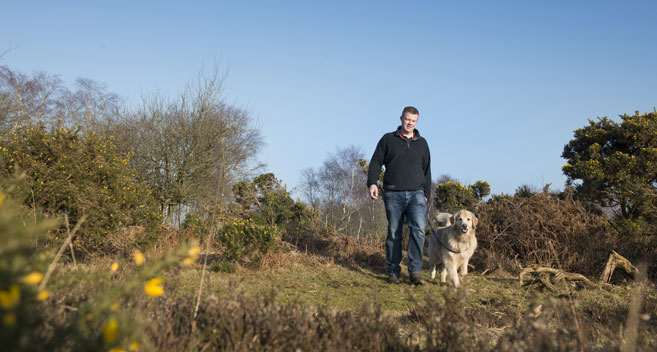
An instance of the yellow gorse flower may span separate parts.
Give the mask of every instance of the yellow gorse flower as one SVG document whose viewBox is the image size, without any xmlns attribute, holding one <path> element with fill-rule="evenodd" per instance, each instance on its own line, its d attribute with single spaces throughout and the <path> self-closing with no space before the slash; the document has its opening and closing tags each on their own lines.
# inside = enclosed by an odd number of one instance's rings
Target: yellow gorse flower
<svg viewBox="0 0 657 352">
<path fill-rule="evenodd" d="M 103 330 L 103 338 L 105 342 L 105 343 L 109 343 L 116 339 L 116 338 L 118 334 L 118 321 L 114 318 L 112 318 L 104 325 Z"/>
<path fill-rule="evenodd" d="M 133 258 L 135 262 L 138 266 L 142 265 L 145 261 L 146 260 L 145 257 L 141 251 L 138 250 L 133 253 Z"/>
<path fill-rule="evenodd" d="M 138 342 L 134 342 L 130 343 L 128 348 L 130 352 L 131 351 L 138 351 L 139 347 L 140 347 L 140 343 Z"/>
<path fill-rule="evenodd" d="M 119 263 L 117 262 L 113 262 L 111 265 L 110 269 L 112 273 L 116 272 L 117 271 L 119 267 Z"/>
<path fill-rule="evenodd" d="M 28 285 L 35 285 L 39 283 L 43 278 L 43 274 L 42 274 L 38 272 L 32 272 L 22 278 L 22 282 Z"/>
<path fill-rule="evenodd" d="M 20 289 L 17 284 L 10 285 L 9 291 L 0 290 L 0 306 L 5 309 L 11 309 L 19 303 L 20 299 Z"/>
<path fill-rule="evenodd" d="M 37 300 L 42 301 L 46 300 L 49 296 L 49 291 L 45 290 L 41 290 L 37 295 Z"/>
<path fill-rule="evenodd" d="M 188 256 L 183 260 L 183 265 L 189 265 L 195 262 L 198 258 L 201 250 L 200 246 L 194 246 L 189 249 L 187 253 Z"/>
<path fill-rule="evenodd" d="M 188 251 L 188 256 L 191 257 L 195 258 L 198 257 L 201 251 L 201 247 L 199 246 L 193 246 L 195 247 L 191 247 Z"/>
<path fill-rule="evenodd" d="M 2 206 L 4 199 L 4 195 L 1 191 L 0 193 L 0 206 Z"/>
<path fill-rule="evenodd" d="M 8 326 L 12 326 L 14 325 L 16 321 L 16 317 L 15 313 L 11 312 L 4 314 L 3 319 L 3 321 L 4 325 Z"/>
<path fill-rule="evenodd" d="M 164 290 L 162 286 L 163 282 L 163 279 L 159 278 L 153 278 L 145 283 L 144 286 L 144 290 L 146 294 L 152 297 L 156 297 L 160 295 L 164 292 Z"/>
</svg>

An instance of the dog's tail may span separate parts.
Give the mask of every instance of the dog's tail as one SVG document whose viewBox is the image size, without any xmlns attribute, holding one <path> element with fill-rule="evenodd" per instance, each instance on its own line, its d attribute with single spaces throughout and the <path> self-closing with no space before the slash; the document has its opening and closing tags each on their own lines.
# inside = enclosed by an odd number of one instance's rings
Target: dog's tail
<svg viewBox="0 0 657 352">
<path fill-rule="evenodd" d="M 451 226 L 452 224 L 452 214 L 448 213 L 443 213 L 441 212 L 436 215 L 434 219 L 436 220 L 438 226 L 442 227 L 447 226 Z"/>
</svg>

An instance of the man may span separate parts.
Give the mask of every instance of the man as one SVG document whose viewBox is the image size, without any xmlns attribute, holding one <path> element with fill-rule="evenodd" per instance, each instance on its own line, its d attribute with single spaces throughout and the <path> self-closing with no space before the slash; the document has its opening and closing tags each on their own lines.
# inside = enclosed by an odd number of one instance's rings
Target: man
<svg viewBox="0 0 657 352">
<path fill-rule="evenodd" d="M 410 230 L 408 249 L 408 256 L 409 260 L 408 269 L 411 283 L 421 286 L 424 282 L 420 275 L 423 264 L 423 249 L 425 238 L 427 202 L 431 194 L 430 152 L 426 141 L 415 127 L 419 117 L 419 112 L 415 107 L 409 106 L 404 108 L 400 118 L 401 124 L 395 132 L 386 133 L 380 140 L 370 161 L 367 184 L 370 198 L 378 200 L 378 190 L 377 181 L 383 165 L 385 169 L 383 184 L 383 197 L 388 223 L 386 243 L 386 259 L 389 283 L 398 283 L 401 270 L 400 264 L 402 257 L 402 225 L 405 217 Z"/>
</svg>

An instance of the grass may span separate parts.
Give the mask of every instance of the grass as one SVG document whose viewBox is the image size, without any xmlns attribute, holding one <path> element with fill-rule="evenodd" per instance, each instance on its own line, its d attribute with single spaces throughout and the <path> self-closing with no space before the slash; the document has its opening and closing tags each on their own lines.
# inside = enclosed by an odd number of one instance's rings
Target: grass
<svg viewBox="0 0 657 352">
<path fill-rule="evenodd" d="M 517 278 L 507 275 L 482 274 L 477 270 L 471 271 L 463 281 L 464 290 L 459 291 L 428 277 L 428 269 L 421 272 L 427 284 L 417 287 L 410 284 L 407 276 L 402 273 L 402 283 L 394 285 L 386 283 L 386 276 L 381 268 L 342 262 L 322 256 L 293 251 L 277 254 L 271 265 L 264 264 L 258 269 L 239 267 L 232 273 L 207 271 L 201 305 L 214 300 L 230 299 L 237 292 L 256 302 L 273 291 L 277 303 L 299 305 L 314 311 L 325 309 L 347 312 L 376 304 L 389 317 L 396 321 L 398 334 L 411 343 L 421 346 L 427 342 L 417 336 L 417 332 L 429 329 L 423 319 L 427 319 L 427 310 L 436 315 L 449 297 L 460 294 L 464 299 L 455 301 L 456 312 L 462 311 L 464 322 L 470 325 L 490 347 L 506 335 L 513 334 L 527 322 L 532 313 L 538 311 L 552 330 L 571 328 L 576 324 L 587 346 L 602 349 L 617 345 L 619 333 L 625 328 L 633 285 L 619 286 L 595 284 L 587 288 L 563 287 L 557 292 L 550 291 L 537 284 L 521 286 Z M 73 266 L 69 264 L 59 269 L 50 286 L 54 297 L 63 297 L 62 302 L 68 302 L 67 295 L 91 295 L 106 288 L 106 274 L 114 258 L 100 258 L 89 263 Z M 197 296 L 203 265 L 197 264 L 173 270 L 165 274 L 165 298 L 189 300 Z M 638 345 L 657 346 L 657 289 L 645 290 L 642 308 L 641 335 Z M 124 275 L 129 276 L 132 267 L 123 267 Z M 447 314 L 454 314 L 451 307 Z M 428 308 L 434 304 L 439 308 Z M 116 278 L 122 279 L 123 273 Z"/>
</svg>

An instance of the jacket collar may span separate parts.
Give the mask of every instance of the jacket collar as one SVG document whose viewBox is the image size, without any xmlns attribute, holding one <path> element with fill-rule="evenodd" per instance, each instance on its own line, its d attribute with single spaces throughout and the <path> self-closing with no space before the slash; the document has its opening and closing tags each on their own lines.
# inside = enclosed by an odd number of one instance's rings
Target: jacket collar
<svg viewBox="0 0 657 352">
<path fill-rule="evenodd" d="M 400 124 L 397 129 L 395 133 L 395 135 L 405 140 L 417 140 L 420 136 L 419 130 L 415 129 L 414 130 L 414 134 L 412 138 L 406 138 L 402 133 L 402 127 Z"/>
</svg>

